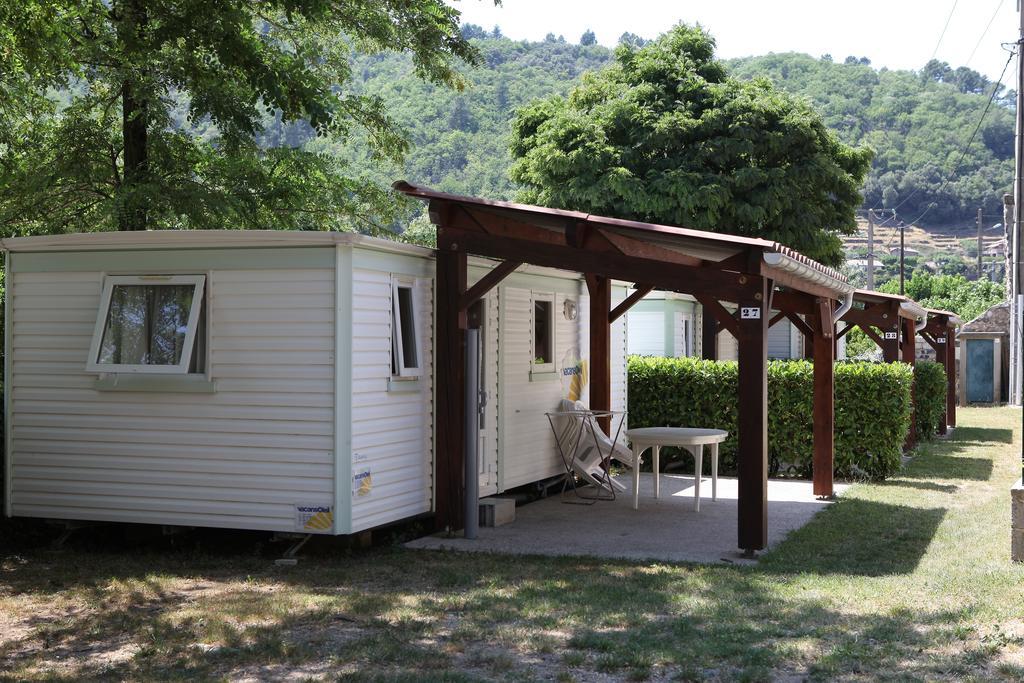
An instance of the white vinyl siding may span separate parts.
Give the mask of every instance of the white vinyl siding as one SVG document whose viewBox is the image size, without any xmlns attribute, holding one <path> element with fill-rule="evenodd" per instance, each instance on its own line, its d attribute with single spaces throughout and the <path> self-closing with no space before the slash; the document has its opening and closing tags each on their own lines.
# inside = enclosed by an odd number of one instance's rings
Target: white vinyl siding
<svg viewBox="0 0 1024 683">
<path fill-rule="evenodd" d="M 787 359 L 791 357 L 791 341 L 790 336 L 792 327 L 788 320 L 782 319 L 769 328 L 767 343 L 767 356 L 771 359 Z M 771 311 L 769 315 L 769 320 L 776 315 L 777 311 Z"/>
<path fill-rule="evenodd" d="M 664 311 L 629 311 L 625 316 L 628 326 L 628 354 L 639 355 L 663 356 L 665 351 L 664 337 L 665 333 Z"/>
<path fill-rule="evenodd" d="M 371 482 L 362 495 L 352 492 L 352 482 L 339 482 L 339 486 L 348 487 L 341 500 L 351 496 L 352 521 L 350 532 L 360 531 L 430 511 L 432 500 L 432 325 L 433 297 L 430 279 L 400 280 L 400 284 L 413 286 L 423 375 L 416 379 L 391 381 L 392 307 L 392 274 L 376 270 L 355 268 L 352 272 L 352 315 L 351 470 L 354 477 L 369 472 Z M 402 384 L 400 391 L 388 390 Z"/>
<path fill-rule="evenodd" d="M 673 332 L 674 342 L 673 346 L 674 356 L 679 357 L 694 356 L 694 326 L 692 313 L 684 313 L 676 311 L 673 316 Z"/>
<path fill-rule="evenodd" d="M 499 446 L 499 487 L 503 490 L 556 475 L 564 471 L 545 413 L 556 410 L 562 395 L 562 386 L 556 373 L 533 373 L 533 342 L 531 325 L 534 291 L 516 287 L 500 287 L 501 312 L 500 353 L 502 357 L 498 408 L 502 422 L 500 431 L 503 441 Z M 563 313 L 566 297 L 579 303 L 580 297 L 554 292 L 554 368 L 558 367 L 567 350 L 580 347 L 579 322 L 566 320 Z M 550 294 L 539 280 L 535 293 Z"/>
<path fill-rule="evenodd" d="M 203 394 L 95 391 L 96 374 L 85 370 L 92 330 L 100 306 L 101 272 L 9 273 L 10 326 L 12 352 L 10 386 L 12 445 L 12 514 L 21 516 L 295 531 L 295 504 L 331 505 L 333 501 L 334 441 L 334 273 L 332 268 L 265 270 L 215 270 L 209 274 L 210 375 L 217 392 Z"/>
</svg>

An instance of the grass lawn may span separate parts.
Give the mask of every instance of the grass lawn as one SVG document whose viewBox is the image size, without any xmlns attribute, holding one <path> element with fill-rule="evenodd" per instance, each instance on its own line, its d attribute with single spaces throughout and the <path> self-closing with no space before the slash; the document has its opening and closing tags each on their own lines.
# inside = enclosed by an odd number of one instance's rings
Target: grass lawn
<svg viewBox="0 0 1024 683">
<path fill-rule="evenodd" d="M 925 445 L 901 475 L 881 484 L 859 484 L 754 567 L 647 564 L 574 558 L 558 559 L 409 551 L 390 546 L 349 552 L 324 543 L 295 568 L 275 568 L 266 556 L 250 550 L 207 549 L 195 539 L 137 547 L 100 542 L 90 535 L 65 549 L 0 554 L 0 680 L 342 678 L 356 680 L 801 680 L 1024 679 L 1024 567 L 1009 563 L 1009 487 L 1020 475 L 1021 411 L 1004 408 L 962 410 L 953 440 Z"/>
</svg>

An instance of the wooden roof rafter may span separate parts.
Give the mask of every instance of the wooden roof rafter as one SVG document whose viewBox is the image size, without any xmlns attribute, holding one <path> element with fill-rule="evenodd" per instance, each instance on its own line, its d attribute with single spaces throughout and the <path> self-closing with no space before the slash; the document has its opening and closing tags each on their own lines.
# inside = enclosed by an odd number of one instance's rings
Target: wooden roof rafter
<svg viewBox="0 0 1024 683">
<path fill-rule="evenodd" d="M 754 293 L 763 278 L 798 294 L 837 299 L 852 289 L 841 274 L 782 245 L 766 240 L 592 215 L 578 212 L 452 195 L 398 181 L 393 185 L 397 191 L 428 201 L 430 218 L 439 228 L 439 248 L 463 250 L 480 255 L 581 272 L 602 273 L 614 279 L 649 284 L 654 288 L 694 295 L 698 293 L 723 301 L 736 302 Z"/>
</svg>

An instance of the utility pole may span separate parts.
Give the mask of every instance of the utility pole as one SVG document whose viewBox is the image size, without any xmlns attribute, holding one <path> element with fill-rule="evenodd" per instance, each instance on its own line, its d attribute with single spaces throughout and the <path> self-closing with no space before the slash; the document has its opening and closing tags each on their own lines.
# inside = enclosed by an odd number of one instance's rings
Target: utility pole
<svg viewBox="0 0 1024 683">
<path fill-rule="evenodd" d="M 983 278 L 983 211 L 980 207 L 977 212 L 977 279 L 980 280 Z"/>
<path fill-rule="evenodd" d="M 1019 38 L 1017 42 L 1017 73 L 1014 200 L 1015 212 L 1012 246 L 1008 243 L 1007 248 L 1012 248 L 1011 273 L 1007 273 L 1011 284 L 1010 356 L 1009 403 L 1021 406 L 1024 380 L 1024 349 L 1022 343 L 1022 329 L 1024 298 L 1021 294 L 1022 260 L 1021 256 L 1022 228 L 1022 205 L 1024 205 L 1024 54 L 1024 8 L 1019 0 L 1017 6 L 1019 17 Z"/>
<path fill-rule="evenodd" d="M 867 255 L 866 278 L 866 288 L 874 291 L 874 214 L 872 208 L 867 211 L 868 226 L 867 235 Z"/>
<path fill-rule="evenodd" d="M 899 224 L 900 238 L 899 274 L 899 291 L 900 295 L 905 295 L 905 226 L 901 220 Z"/>
</svg>

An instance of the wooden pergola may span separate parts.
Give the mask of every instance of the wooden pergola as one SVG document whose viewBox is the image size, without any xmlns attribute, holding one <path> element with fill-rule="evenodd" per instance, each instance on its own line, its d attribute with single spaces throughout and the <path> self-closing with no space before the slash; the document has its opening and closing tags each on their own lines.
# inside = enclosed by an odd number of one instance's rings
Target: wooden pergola
<svg viewBox="0 0 1024 683">
<path fill-rule="evenodd" d="M 801 322 L 814 339 L 814 493 L 820 496 L 833 495 L 833 361 L 837 300 L 846 299 L 853 290 L 842 275 L 776 242 L 591 215 L 584 213 L 453 195 L 398 181 L 393 187 L 406 195 L 428 201 L 430 219 L 437 228 L 435 376 L 439 387 L 435 413 L 435 507 L 438 529 L 456 530 L 463 526 L 464 466 L 464 330 L 472 324 L 467 309 L 523 263 L 583 273 L 588 291 L 592 410 L 608 410 L 611 406 L 610 325 L 649 292 L 656 289 L 692 294 L 719 323 L 737 337 L 739 349 L 738 444 L 738 547 L 751 553 L 767 545 L 767 333 L 771 309 Z M 474 284 L 467 283 L 467 257 L 471 254 L 503 261 Z M 612 280 L 634 283 L 635 292 L 612 307 Z M 737 304 L 736 316 L 722 306 L 721 301 Z"/>
<path fill-rule="evenodd" d="M 846 322 L 845 327 L 837 332 L 837 337 L 841 337 L 855 327 L 859 328 L 881 348 L 883 361 L 888 363 L 901 361 L 913 367 L 915 363 L 917 330 L 926 318 L 926 310 L 908 297 L 869 290 L 855 290 L 853 297 L 854 305 L 840 318 L 840 322 Z M 915 402 L 912 397 L 911 427 L 905 443 L 905 449 L 913 448 L 916 443 Z"/>
<path fill-rule="evenodd" d="M 954 313 L 937 309 L 926 309 L 927 323 L 918 333 L 935 351 L 937 361 L 942 365 L 946 373 L 947 385 L 945 409 L 939 428 L 939 434 L 947 434 L 950 427 L 956 427 L 956 398 L 957 368 L 955 354 L 955 344 L 956 328 L 962 324 L 961 319 Z"/>
</svg>

